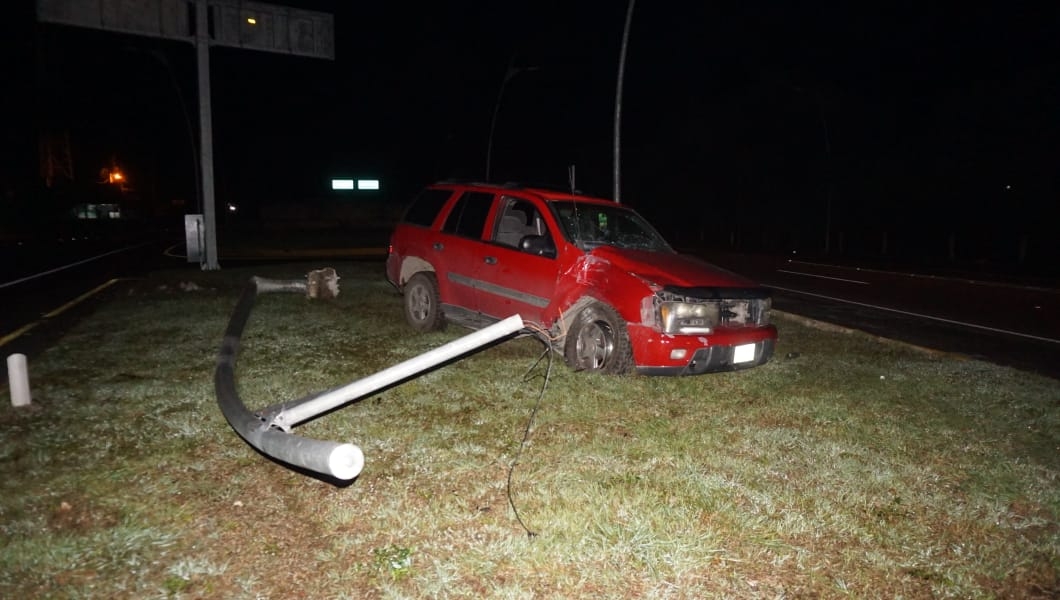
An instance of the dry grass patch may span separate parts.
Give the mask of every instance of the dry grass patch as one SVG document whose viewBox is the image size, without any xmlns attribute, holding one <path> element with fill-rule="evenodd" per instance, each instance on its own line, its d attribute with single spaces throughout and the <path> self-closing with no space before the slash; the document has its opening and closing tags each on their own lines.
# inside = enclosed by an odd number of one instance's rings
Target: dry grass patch
<svg viewBox="0 0 1060 600">
<path fill-rule="evenodd" d="M 543 348 L 531 338 L 510 341 L 371 396 L 297 428 L 304 436 L 357 443 L 366 451 L 367 467 L 354 482 L 338 486 L 290 470 L 258 455 L 231 431 L 216 405 L 212 379 L 217 347 L 238 295 L 251 275 L 298 278 L 316 265 L 290 265 L 265 269 L 163 273 L 120 290 L 31 365 L 35 406 L 0 412 L 0 597 L 123 598 L 380 598 L 709 597 L 1048 598 L 1060 594 L 1060 459 L 1060 386 L 1051 380 L 979 362 L 932 356 L 856 333 L 818 330 L 796 320 L 781 319 L 777 360 L 752 371 L 687 378 L 604 377 L 573 373 L 557 361 L 541 396 L 547 363 L 535 364 Z M 399 301 L 374 263 L 338 264 L 342 293 L 335 301 L 309 301 L 295 294 L 260 297 L 245 334 L 237 368 L 240 393 L 249 406 L 260 407 L 348 383 L 461 336 L 462 330 L 416 335 L 404 326 Z M 532 413 L 535 417 L 525 446 L 520 444 Z"/>
</svg>

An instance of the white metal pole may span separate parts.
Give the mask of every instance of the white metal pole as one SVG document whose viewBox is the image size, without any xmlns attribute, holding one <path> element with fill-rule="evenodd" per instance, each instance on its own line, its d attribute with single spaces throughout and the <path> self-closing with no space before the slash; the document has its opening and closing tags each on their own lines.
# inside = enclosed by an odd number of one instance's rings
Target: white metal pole
<svg viewBox="0 0 1060 600">
<path fill-rule="evenodd" d="M 344 404 L 417 374 L 480 347 L 503 338 L 522 329 L 524 324 L 520 315 L 516 314 L 494 324 L 448 343 L 425 353 L 342 387 L 323 394 L 299 404 L 285 409 L 276 415 L 271 425 L 284 429 L 289 428 L 332 410 Z"/>
</svg>

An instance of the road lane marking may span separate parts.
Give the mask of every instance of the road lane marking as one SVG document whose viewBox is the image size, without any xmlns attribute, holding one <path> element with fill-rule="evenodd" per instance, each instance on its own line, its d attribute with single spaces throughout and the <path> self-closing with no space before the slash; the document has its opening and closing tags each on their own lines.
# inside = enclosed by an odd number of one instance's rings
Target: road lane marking
<svg viewBox="0 0 1060 600">
<path fill-rule="evenodd" d="M 5 345 L 21 336 L 38 324 L 38 322 L 34 322 L 23 326 L 9 334 L 6 335 L 0 338 L 0 346 Z"/>
<path fill-rule="evenodd" d="M 1011 335 L 1060 345 L 1060 339 L 1056 339 L 1028 334 L 955 320 L 928 315 L 860 302 L 778 286 L 763 284 L 767 287 L 778 290 L 805 295 L 884 311 L 957 325 L 991 332 Z"/>
<path fill-rule="evenodd" d="M 866 285 L 870 285 L 868 282 L 856 280 L 834 277 L 815 274 L 801 272 L 781 269 L 777 269 L 777 272 L 816 278 Z"/>
<path fill-rule="evenodd" d="M 156 242 L 146 242 L 129 246 L 110 251 L 91 257 L 45 271 L 0 284 L 0 289 L 16 285 L 55 273 L 111 255 L 122 252 L 135 249 L 155 243 Z"/>
<path fill-rule="evenodd" d="M 43 315 L 41 320 L 25 325 L 14 331 L 0 338 L 0 346 L 5 345 L 21 336 L 31 329 L 38 325 L 42 320 L 53 318 L 72 308 L 87 299 L 120 281 L 122 279 L 116 278 L 108 281 L 64 304 L 59 307 L 48 312 Z"/>
<path fill-rule="evenodd" d="M 59 315 L 87 299 L 88 298 L 117 283 L 121 279 L 115 278 L 100 285 L 55 309 L 49 312 L 44 314 L 44 318 L 53 318 Z"/>
<path fill-rule="evenodd" d="M 788 264 L 799 264 L 811 266 L 816 266 L 869 273 L 875 273 L 894 276 L 964 283 L 974 285 L 1038 291 L 1053 294 L 1060 294 L 1060 289 L 1032 284 L 974 279 L 952 275 L 942 275 L 880 269 L 866 267 L 835 264 L 821 263 L 791 259 L 787 259 Z"/>
</svg>

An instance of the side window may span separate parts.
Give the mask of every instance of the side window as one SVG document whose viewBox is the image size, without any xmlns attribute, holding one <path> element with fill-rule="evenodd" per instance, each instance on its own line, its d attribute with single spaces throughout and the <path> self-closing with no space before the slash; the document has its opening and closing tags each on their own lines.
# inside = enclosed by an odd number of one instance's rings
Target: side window
<svg viewBox="0 0 1060 600">
<path fill-rule="evenodd" d="M 501 206 L 491 240 L 496 243 L 534 254 L 555 257 L 555 246 L 542 215 L 532 203 L 518 198 L 502 196 Z"/>
<path fill-rule="evenodd" d="M 404 222 L 426 227 L 430 227 L 441 209 L 452 194 L 452 190 L 434 189 L 426 189 L 415 198 L 403 217 Z"/>
<path fill-rule="evenodd" d="M 459 199 L 447 218 L 443 228 L 443 232 L 475 239 L 480 239 L 492 204 L 493 194 L 481 192 L 466 192 Z"/>
</svg>

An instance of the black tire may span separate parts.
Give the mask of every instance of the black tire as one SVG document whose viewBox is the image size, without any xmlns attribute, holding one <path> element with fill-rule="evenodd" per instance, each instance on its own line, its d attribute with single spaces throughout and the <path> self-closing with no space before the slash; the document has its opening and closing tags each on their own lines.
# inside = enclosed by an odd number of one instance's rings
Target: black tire
<svg viewBox="0 0 1060 600">
<path fill-rule="evenodd" d="M 439 330 L 445 328 L 445 320 L 441 308 L 437 279 L 433 273 L 421 272 L 412 276 L 404 287 L 404 310 L 407 321 L 416 330 L 425 332 Z"/>
<path fill-rule="evenodd" d="M 564 359 L 573 370 L 602 372 L 612 374 L 626 374 L 632 367 L 633 361 L 630 341 L 625 321 L 611 307 L 601 303 L 593 303 L 585 308 L 575 317 L 568 331 L 564 345 Z"/>
</svg>

